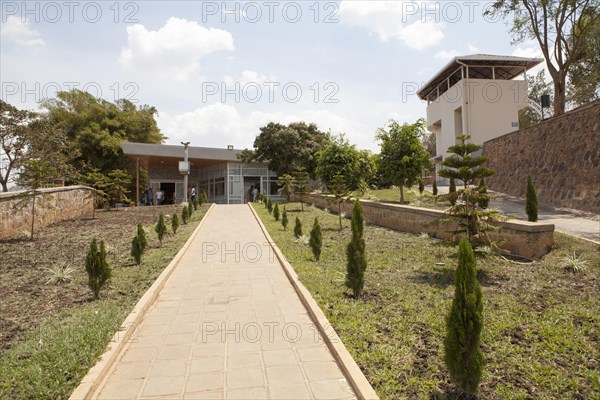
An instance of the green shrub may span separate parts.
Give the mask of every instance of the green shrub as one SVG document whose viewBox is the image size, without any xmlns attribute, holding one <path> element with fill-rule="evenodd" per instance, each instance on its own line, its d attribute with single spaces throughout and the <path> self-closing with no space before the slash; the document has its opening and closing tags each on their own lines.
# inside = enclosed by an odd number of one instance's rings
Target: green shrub
<svg viewBox="0 0 600 400">
<path fill-rule="evenodd" d="M 423 193 L 425 189 L 425 187 L 423 179 L 419 179 L 418 186 L 418 188 L 420 195 L 423 195 Z"/>
<path fill-rule="evenodd" d="M 450 202 L 453 207 L 456 203 L 457 197 L 456 192 L 457 192 L 456 188 L 455 179 L 452 177 L 450 177 L 449 184 L 449 194 L 448 198 Z"/>
<path fill-rule="evenodd" d="M 433 183 L 432 187 L 433 185 L 432 192 L 435 197 L 436 196 L 438 195 L 438 191 L 437 184 L 435 177 L 434 178 Z"/>
<path fill-rule="evenodd" d="M 100 242 L 100 248 L 98 251 L 97 241 L 95 237 L 90 244 L 90 247 L 85 262 L 85 268 L 88 275 L 88 285 L 92 291 L 95 299 L 99 299 L 99 294 L 101 289 L 111 277 L 111 269 L 106 259 L 106 253 L 104 240 Z"/>
<path fill-rule="evenodd" d="M 193 214 L 194 210 L 193 206 L 193 202 L 191 201 L 189 201 L 187 205 L 188 211 L 189 216 L 191 217 Z"/>
<path fill-rule="evenodd" d="M 137 226 L 137 235 L 139 238 L 141 248 L 142 252 L 144 252 L 148 245 L 148 243 L 145 230 L 142 224 L 140 222 Z"/>
<path fill-rule="evenodd" d="M 285 207 L 284 205 L 282 216 L 282 225 L 285 231 L 286 229 L 287 231 L 288 221 L 289 223 L 288 219 L 287 212 Z"/>
<path fill-rule="evenodd" d="M 143 247 L 141 243 L 140 237 L 137 235 L 133 238 L 131 246 L 131 251 L 130 253 L 137 265 L 140 265 L 142 260 L 143 251 Z"/>
<path fill-rule="evenodd" d="M 165 223 L 163 214 L 161 213 L 160 213 L 158 222 L 157 223 L 155 227 L 155 230 L 157 234 L 159 241 L 162 246 L 162 241 L 164 236 L 167 232 L 167 228 Z"/>
<path fill-rule="evenodd" d="M 528 221 L 532 222 L 536 222 L 538 219 L 538 204 L 536 192 L 531 179 L 531 176 L 528 176 L 527 182 L 526 197 L 526 212 L 528 217 Z"/>
<path fill-rule="evenodd" d="M 267 202 L 267 208 L 270 214 L 271 212 L 272 214 L 273 208 L 273 203 L 271 199 L 269 198 Z"/>
<path fill-rule="evenodd" d="M 184 207 L 182 211 L 182 218 L 181 218 L 183 223 L 186 224 L 187 224 L 190 216 L 189 211 L 187 207 Z"/>
<path fill-rule="evenodd" d="M 481 378 L 484 361 L 483 354 L 480 348 L 480 340 L 483 324 L 483 306 L 481 289 L 477 279 L 477 274 L 474 253 L 468 240 L 464 236 L 460 239 L 458 254 L 458 266 L 455 273 L 455 293 L 451 308 L 446 320 L 446 336 L 444 342 L 444 359 L 452 379 L 468 398 L 477 391 Z"/>
<path fill-rule="evenodd" d="M 195 196 L 192 198 L 192 202 L 194 211 L 196 211 L 198 209 L 199 203 L 199 196 Z"/>
<path fill-rule="evenodd" d="M 360 299 L 364 285 L 364 274 L 367 266 L 367 262 L 365 252 L 365 241 L 363 236 L 364 228 L 364 220 L 362 207 L 358 199 L 354 202 L 351 225 L 352 231 L 352 238 L 347 247 L 347 263 L 346 286 L 352 290 L 354 299 Z"/>
<path fill-rule="evenodd" d="M 171 221 L 171 225 L 173 233 L 175 235 L 179 226 L 179 218 L 177 213 L 174 213 L 174 214 Z"/>
<path fill-rule="evenodd" d="M 277 201 L 274 206 L 273 215 L 275 219 L 275 221 L 279 221 L 280 215 L 279 207 Z"/>
<path fill-rule="evenodd" d="M 487 195 L 487 190 L 484 178 L 481 178 L 480 181 L 478 189 L 479 194 L 484 196 L 482 196 L 478 197 L 478 203 L 479 207 L 484 208 L 484 209 L 488 207 L 490 199 Z"/>
<path fill-rule="evenodd" d="M 309 244 L 316 261 L 320 260 L 321 251 L 322 247 L 322 233 L 320 225 L 317 217 L 315 217 L 314 223 L 310 235 L 310 239 Z"/>
<path fill-rule="evenodd" d="M 302 236 L 302 225 L 300 220 L 298 216 L 297 216 L 295 220 L 294 235 L 298 238 Z"/>
</svg>

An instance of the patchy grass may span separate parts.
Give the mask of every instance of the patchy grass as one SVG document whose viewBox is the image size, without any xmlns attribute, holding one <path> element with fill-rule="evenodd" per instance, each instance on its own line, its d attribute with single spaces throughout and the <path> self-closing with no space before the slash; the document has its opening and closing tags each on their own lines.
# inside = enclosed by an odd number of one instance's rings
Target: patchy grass
<svg viewBox="0 0 600 400">
<path fill-rule="evenodd" d="M 436 201 L 435 197 L 429 192 L 426 189 L 421 196 L 417 187 L 412 187 L 404 190 L 405 205 L 443 210 L 445 210 L 451 205 L 446 201 Z M 400 204 L 400 192 L 398 188 L 380 189 L 370 191 L 369 195 L 361 197 L 365 199 L 387 203 Z"/>
<path fill-rule="evenodd" d="M 176 235 L 168 234 L 160 247 L 154 227 L 160 212 L 167 214 L 182 211 L 180 206 L 143 207 L 98 213 L 96 220 L 80 220 L 66 221 L 40 229 L 35 241 L 0 241 L 1 266 L 0 301 L 0 317 L 3 352 L 0 357 L 0 398 L 67 398 L 104 350 L 114 333 L 122 329 L 120 325 L 138 300 L 156 279 L 187 240 L 206 211 L 207 205 L 195 213 L 187 225 L 181 225 Z M 109 261 L 113 269 L 113 278 L 100 293 L 100 299 L 94 302 L 87 284 L 84 261 L 92 236 L 106 241 Z M 149 245 L 144 256 L 142 265 L 137 266 L 129 256 L 130 246 L 138 221 L 146 227 Z M 51 274 L 48 269 L 55 265 L 69 265 L 75 269 L 71 282 L 58 285 L 46 284 Z"/>
<path fill-rule="evenodd" d="M 323 251 L 320 262 L 314 262 L 308 246 L 296 242 L 291 230 L 285 231 L 262 206 L 255 207 L 273 238 L 326 315 L 378 394 L 383 399 L 417 398 L 426 399 L 443 399 L 458 398 L 443 361 L 442 345 L 445 332 L 445 321 L 454 293 L 455 247 L 427 237 L 401 233 L 370 225 L 365 227 L 368 262 L 364 295 L 360 301 L 349 299 L 350 291 L 344 286 L 345 268 L 345 247 L 350 239 L 350 220 L 344 220 L 345 229 L 339 232 L 337 217 L 311 206 L 301 213 L 299 204 L 286 205 L 291 218 L 299 216 L 304 226 L 311 226 L 315 216 L 319 217 L 323 230 Z M 540 262 L 524 265 L 492 257 L 478 260 L 478 273 L 483 292 L 485 322 L 482 341 L 486 362 L 479 398 L 592 399 L 600 396 L 600 247 L 556 232 L 556 248 Z M 584 272 L 577 274 L 567 272 L 563 261 L 565 254 L 582 254 L 588 265 Z"/>
</svg>

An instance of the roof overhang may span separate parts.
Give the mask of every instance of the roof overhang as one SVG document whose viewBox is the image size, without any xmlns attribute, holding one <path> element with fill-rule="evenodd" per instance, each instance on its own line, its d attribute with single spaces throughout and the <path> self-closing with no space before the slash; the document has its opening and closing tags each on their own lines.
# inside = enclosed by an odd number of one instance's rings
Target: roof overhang
<svg viewBox="0 0 600 400">
<path fill-rule="evenodd" d="M 528 70 L 542 63 L 544 60 L 540 58 L 530 58 L 479 54 L 475 55 L 459 56 L 454 58 L 421 88 L 421 90 L 417 93 L 420 99 L 425 100 L 435 91 L 434 95 L 437 97 L 437 88 L 442 84 L 446 83 L 445 88 L 446 90 L 455 84 L 463 78 L 463 74 L 462 67 L 469 67 L 469 73 L 468 77 L 472 79 L 494 79 L 511 80 Z M 446 85 L 449 80 L 451 85 Z"/>
<path fill-rule="evenodd" d="M 177 161 L 183 161 L 184 157 L 184 146 L 180 145 L 174 145 L 152 144 L 129 142 L 121 142 L 121 147 L 125 155 L 130 158 L 139 160 L 144 166 L 155 165 L 177 165 Z M 188 158 L 193 164 L 198 166 L 220 164 L 218 163 L 239 161 L 237 156 L 243 151 L 234 149 L 224 149 L 188 146 Z"/>
</svg>

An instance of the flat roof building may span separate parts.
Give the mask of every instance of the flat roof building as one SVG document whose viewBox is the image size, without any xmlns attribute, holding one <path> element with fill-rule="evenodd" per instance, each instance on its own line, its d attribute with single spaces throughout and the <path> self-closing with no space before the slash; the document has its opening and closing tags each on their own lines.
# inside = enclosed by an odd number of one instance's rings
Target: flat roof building
<svg viewBox="0 0 600 400">
<path fill-rule="evenodd" d="M 529 106 L 527 78 L 527 71 L 541 63 L 543 59 L 478 54 L 455 57 L 422 87 L 418 94 L 421 99 L 427 101 L 427 121 L 429 130 L 436 135 L 436 169 L 439 169 L 439 164 L 448 154 L 446 149 L 456 143 L 456 137 L 462 135 L 470 135 L 472 143 L 481 145 L 487 141 L 519 129 L 519 110 Z"/>
<path fill-rule="evenodd" d="M 136 161 L 138 172 L 138 197 L 140 192 L 139 183 L 139 168 L 142 167 L 148 171 L 148 182 L 154 193 L 160 188 L 165 195 L 164 204 L 178 204 L 185 200 L 185 193 L 190 193 L 194 186 L 197 192 L 204 191 L 207 195 L 210 202 L 221 204 L 242 204 L 250 200 L 250 189 L 254 186 L 263 194 L 276 200 L 282 200 L 278 194 L 277 177 L 275 172 L 269 170 L 267 164 L 263 163 L 244 164 L 237 158 L 241 151 L 230 146 L 226 149 L 199 147 L 188 146 L 188 160 L 190 164 L 187 189 L 184 183 L 184 176 L 179 170 L 179 163 L 184 161 L 185 147 L 176 145 L 151 144 L 127 142 L 122 142 L 121 146 L 126 156 Z"/>
</svg>

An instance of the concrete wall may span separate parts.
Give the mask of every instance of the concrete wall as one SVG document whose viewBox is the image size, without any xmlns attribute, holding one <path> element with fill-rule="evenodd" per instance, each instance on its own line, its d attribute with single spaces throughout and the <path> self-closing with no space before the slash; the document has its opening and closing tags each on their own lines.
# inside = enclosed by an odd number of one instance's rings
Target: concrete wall
<svg viewBox="0 0 600 400">
<path fill-rule="evenodd" d="M 92 189 L 82 186 L 70 186 L 40 190 L 41 194 L 36 197 L 36 207 L 35 228 L 37 228 L 61 221 L 86 216 L 91 216 L 93 211 L 93 195 Z M 0 194 L 0 239 L 14 238 L 24 231 L 31 232 L 31 200 L 27 201 L 27 206 L 23 208 L 14 207 L 25 198 L 19 197 L 24 192 L 8 192 Z"/>
<path fill-rule="evenodd" d="M 427 232 L 431 237 L 447 240 L 452 236 L 450 232 L 453 228 L 452 224 L 438 221 L 445 215 L 442 211 L 400 205 L 379 203 L 367 200 L 361 200 L 364 216 L 367 222 L 384 227 L 400 231 L 417 234 Z M 507 241 L 502 247 L 510 253 L 532 259 L 539 259 L 550 251 L 554 243 L 554 224 L 533 223 L 525 221 L 499 222 L 500 231 L 489 233 L 493 241 L 503 240 Z M 320 208 L 326 207 L 337 212 L 337 207 L 332 198 L 324 195 L 310 194 L 307 200 Z M 342 203 L 342 212 L 351 215 L 353 203 Z"/>
<path fill-rule="evenodd" d="M 540 202 L 559 207 L 564 207 L 600 213 L 600 101 L 596 101 L 558 117 L 549 119 L 535 126 L 508 134 L 484 143 L 484 154 L 490 158 L 489 167 L 496 171 L 496 175 L 487 180 L 488 188 L 522 198 L 525 194 L 527 176 L 531 175 Z"/>
</svg>

